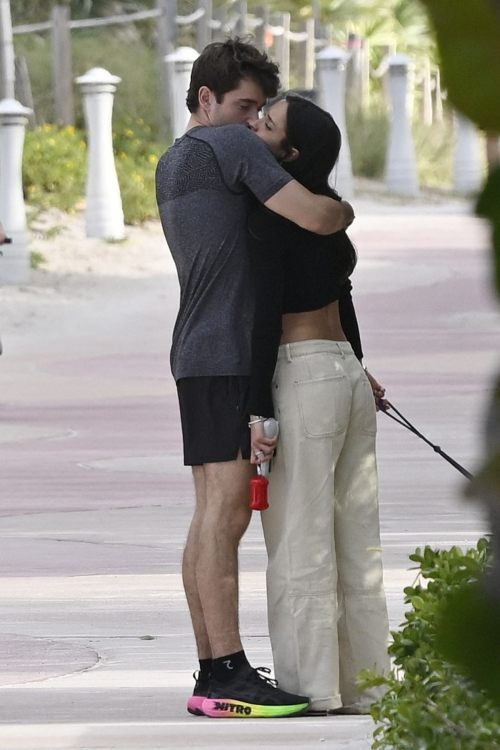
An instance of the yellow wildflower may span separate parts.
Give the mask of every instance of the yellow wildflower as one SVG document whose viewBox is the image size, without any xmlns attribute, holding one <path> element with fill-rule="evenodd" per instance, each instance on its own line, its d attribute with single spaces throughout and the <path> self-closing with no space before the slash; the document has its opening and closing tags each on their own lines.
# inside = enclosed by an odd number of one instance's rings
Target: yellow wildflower
<svg viewBox="0 0 500 750">
<path fill-rule="evenodd" d="M 119 155 L 118 155 L 121 160 L 125 160 L 129 158 L 128 157 L 126 153 L 122 151 L 123 152 L 119 152 Z"/>
<path fill-rule="evenodd" d="M 70 161 L 67 161 L 65 165 L 68 169 L 72 169 L 74 168 L 74 164 Z"/>
<path fill-rule="evenodd" d="M 124 134 L 128 137 L 132 137 L 134 135 L 134 131 L 130 129 L 125 129 Z"/>
<path fill-rule="evenodd" d="M 144 128 L 145 131 L 147 132 L 151 132 L 151 127 L 149 125 L 145 125 Z"/>
<path fill-rule="evenodd" d="M 139 139 L 134 139 L 133 144 L 133 145 L 138 146 L 142 143 L 141 142 Z"/>
<path fill-rule="evenodd" d="M 139 174 L 137 173 L 133 173 L 132 178 L 133 176 L 134 181 L 138 183 L 143 183 L 144 181 L 143 177 Z"/>
<path fill-rule="evenodd" d="M 153 164 L 155 164 L 158 162 L 158 158 L 155 154 L 151 154 L 148 158 L 148 161 Z"/>
<path fill-rule="evenodd" d="M 48 141 L 49 145 L 53 146 L 56 145 L 56 140 L 54 138 L 50 138 Z"/>
<path fill-rule="evenodd" d="M 83 140 L 79 142 L 79 149 L 82 150 L 86 150 L 86 144 Z"/>
<path fill-rule="evenodd" d="M 63 132 L 73 135 L 75 132 L 75 127 L 71 125 L 70 125 L 66 127 Z"/>
<path fill-rule="evenodd" d="M 142 118 L 138 118 L 137 121 L 138 124 L 140 125 L 144 125 L 144 120 Z"/>
</svg>

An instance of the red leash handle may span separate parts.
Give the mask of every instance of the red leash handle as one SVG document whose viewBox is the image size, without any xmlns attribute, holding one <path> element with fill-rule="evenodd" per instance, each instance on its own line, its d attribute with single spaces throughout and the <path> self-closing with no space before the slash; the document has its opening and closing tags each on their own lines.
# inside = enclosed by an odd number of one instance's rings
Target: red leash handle
<svg viewBox="0 0 500 750">
<path fill-rule="evenodd" d="M 270 468 L 270 462 L 265 462 L 257 467 L 258 475 L 250 480 L 251 499 L 250 504 L 251 509 L 261 511 L 266 510 L 269 506 L 267 498 L 267 493 L 269 482 L 267 478 Z M 266 437 L 273 438 L 279 434 L 279 423 L 273 418 L 268 418 L 264 424 L 264 429 Z"/>
<path fill-rule="evenodd" d="M 267 489 L 270 482 L 264 477 L 260 475 L 250 479 L 251 499 L 250 506 L 252 510 L 256 510 L 261 511 L 266 510 L 269 506 L 267 498 Z"/>
</svg>

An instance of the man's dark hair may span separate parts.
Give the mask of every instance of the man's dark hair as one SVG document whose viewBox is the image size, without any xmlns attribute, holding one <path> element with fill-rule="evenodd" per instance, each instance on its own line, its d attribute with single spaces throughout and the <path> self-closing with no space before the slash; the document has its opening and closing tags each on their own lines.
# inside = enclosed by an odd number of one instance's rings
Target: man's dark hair
<svg viewBox="0 0 500 750">
<path fill-rule="evenodd" d="M 279 77 L 279 68 L 265 53 L 261 53 L 256 47 L 239 38 L 213 43 L 206 47 L 194 63 L 186 103 L 190 113 L 196 112 L 199 106 L 198 94 L 201 87 L 205 86 L 215 93 L 217 102 L 221 103 L 225 94 L 237 88 L 243 78 L 251 78 L 261 86 L 266 97 L 275 97 L 280 84 Z"/>
</svg>

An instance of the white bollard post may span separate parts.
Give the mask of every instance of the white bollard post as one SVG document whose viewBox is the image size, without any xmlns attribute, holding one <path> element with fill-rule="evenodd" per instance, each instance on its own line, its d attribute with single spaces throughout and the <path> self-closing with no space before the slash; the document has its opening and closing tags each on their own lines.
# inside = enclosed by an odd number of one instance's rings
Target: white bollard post
<svg viewBox="0 0 500 750">
<path fill-rule="evenodd" d="M 457 112 L 455 118 L 456 139 L 454 163 L 453 190 L 459 193 L 477 193 L 481 187 L 484 174 L 483 169 L 482 152 L 479 135 L 475 126 L 469 119 Z"/>
<path fill-rule="evenodd" d="M 190 115 L 186 105 L 186 98 L 189 87 L 192 68 L 195 61 L 199 55 L 197 51 L 190 47 L 180 47 L 173 53 L 165 57 L 165 63 L 170 72 L 173 89 L 172 106 L 173 104 L 173 126 L 174 130 L 173 134 L 174 140 L 180 137 L 184 134 Z"/>
<path fill-rule="evenodd" d="M 125 235 L 124 218 L 120 191 L 114 158 L 112 136 L 112 114 L 114 94 L 117 84 L 122 80 L 101 68 L 93 68 L 84 75 L 76 79 L 76 83 L 81 86 L 84 100 L 85 115 L 88 132 L 88 172 L 86 188 L 86 236 L 108 239 L 123 239 Z"/>
<path fill-rule="evenodd" d="M 389 81 L 392 104 L 392 117 L 386 166 L 386 184 L 388 191 L 402 195 L 415 196 L 419 194 L 419 185 L 416 158 L 409 111 L 408 72 L 410 67 L 413 63 L 411 58 L 403 54 L 396 54 L 388 59 L 389 71 Z"/>
<path fill-rule="evenodd" d="M 349 54 L 340 48 L 333 46 L 327 46 L 316 56 L 321 104 L 331 114 L 341 131 L 342 143 L 338 164 L 334 169 L 330 178 L 331 185 L 336 188 L 342 197 L 346 199 L 352 197 L 354 190 L 351 155 L 349 145 L 346 126 L 345 105 L 346 79 L 346 67 Z"/>
<path fill-rule="evenodd" d="M 8 236 L 12 238 L 12 244 L 2 245 L 3 256 L 0 260 L 0 281 L 4 283 L 19 284 L 29 283 L 30 277 L 30 255 L 28 245 L 27 225 L 22 183 L 22 166 L 25 129 L 32 111 L 14 99 L 3 99 L 0 104 L 0 219 Z"/>
</svg>

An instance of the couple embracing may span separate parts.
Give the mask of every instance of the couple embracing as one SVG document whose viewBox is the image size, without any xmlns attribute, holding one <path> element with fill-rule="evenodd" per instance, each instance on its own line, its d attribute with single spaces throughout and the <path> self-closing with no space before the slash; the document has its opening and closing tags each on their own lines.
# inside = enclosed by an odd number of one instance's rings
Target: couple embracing
<svg viewBox="0 0 500 750">
<path fill-rule="evenodd" d="M 382 573 L 375 452 L 376 402 L 385 391 L 362 365 L 362 351 L 349 280 L 357 255 L 345 232 L 354 218 L 352 207 L 334 192 L 327 181 L 340 151 L 340 132 L 330 115 L 308 100 L 290 94 L 260 115 L 267 100 L 276 97 L 279 86 L 278 68 L 252 45 L 239 39 L 208 45 L 194 64 L 187 101 L 191 116 L 185 133 L 160 159 L 157 170 L 157 199 L 164 232 L 178 271 L 181 294 L 170 359 L 179 397 L 185 464 L 192 467 L 197 502 L 183 557 L 183 581 L 194 630 L 200 666 L 188 708 L 192 714 L 223 718 L 252 718 L 335 713 L 368 713 L 378 689 L 360 693 L 355 682 L 362 668 L 388 671 L 388 623 Z M 238 623 L 238 545 L 250 521 L 249 482 L 257 464 L 273 459 L 269 504 L 262 517 L 267 553 L 268 616 L 276 680 L 269 679 L 269 669 L 251 667 L 243 650 Z M 280 423 L 279 445 L 264 434 L 263 419 L 274 415 Z"/>
</svg>

